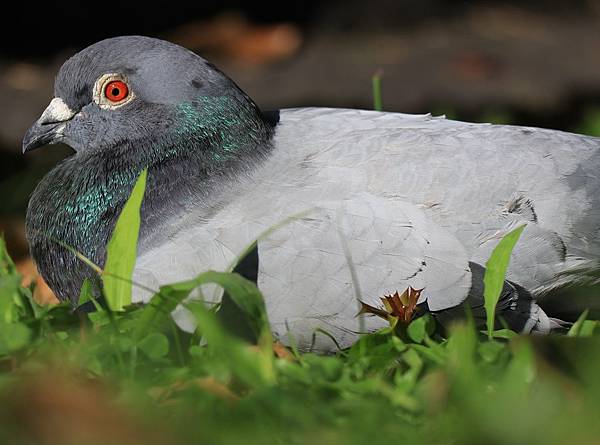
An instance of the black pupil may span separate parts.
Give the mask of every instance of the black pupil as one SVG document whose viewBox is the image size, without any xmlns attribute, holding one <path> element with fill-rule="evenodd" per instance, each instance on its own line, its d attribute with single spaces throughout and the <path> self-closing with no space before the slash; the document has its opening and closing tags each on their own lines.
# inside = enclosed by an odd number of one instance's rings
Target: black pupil
<svg viewBox="0 0 600 445">
<path fill-rule="evenodd" d="M 111 93 L 113 96 L 117 96 L 121 93 L 120 92 L 119 88 L 115 87 L 113 87 L 112 91 L 111 89 Z"/>
</svg>

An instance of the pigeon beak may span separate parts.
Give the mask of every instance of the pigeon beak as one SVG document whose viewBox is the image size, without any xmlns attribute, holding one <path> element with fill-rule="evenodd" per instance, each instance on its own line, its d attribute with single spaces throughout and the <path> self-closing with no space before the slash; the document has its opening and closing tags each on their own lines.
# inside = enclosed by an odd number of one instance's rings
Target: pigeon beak
<svg viewBox="0 0 600 445">
<path fill-rule="evenodd" d="M 76 112 L 70 109 L 66 103 L 60 98 L 54 98 L 36 122 L 29 128 L 24 137 L 22 146 L 24 154 L 25 153 L 47 144 L 58 142 L 61 138 L 67 122 L 75 116 Z"/>
</svg>

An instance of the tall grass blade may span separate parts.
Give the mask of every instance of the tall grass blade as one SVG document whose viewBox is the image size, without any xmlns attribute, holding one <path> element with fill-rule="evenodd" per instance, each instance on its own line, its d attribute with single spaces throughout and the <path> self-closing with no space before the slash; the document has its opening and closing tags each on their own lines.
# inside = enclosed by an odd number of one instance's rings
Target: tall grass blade
<svg viewBox="0 0 600 445">
<path fill-rule="evenodd" d="M 235 273 L 208 271 L 201 274 L 192 280 L 162 287 L 159 293 L 153 297 L 149 305 L 145 307 L 134 336 L 138 338 L 151 331 L 154 324 L 165 318 L 195 289 L 204 284 L 212 283 L 217 284 L 225 290 L 233 301 L 247 317 L 251 327 L 256 335 L 260 346 L 268 349 L 272 348 L 272 336 L 263 297 L 254 283 Z"/>
<path fill-rule="evenodd" d="M 567 333 L 567 336 L 572 337 L 587 337 L 592 336 L 594 332 L 598 326 L 599 322 L 596 320 L 589 320 L 589 309 L 586 309 L 578 318 L 576 321 L 571 327 Z"/>
<path fill-rule="evenodd" d="M 382 92 L 381 83 L 382 73 L 383 72 L 379 71 L 372 76 L 372 88 L 373 92 L 374 110 L 378 111 L 382 111 Z"/>
<path fill-rule="evenodd" d="M 249 386 L 255 386 L 274 383 L 275 378 L 275 371 L 273 365 L 273 353 L 272 349 L 267 350 L 260 348 L 256 350 L 240 339 L 230 334 L 219 322 L 215 314 L 207 309 L 203 303 L 198 301 L 193 301 L 184 305 L 193 314 L 198 323 L 198 330 L 206 340 L 208 347 L 224 361 L 229 369 L 240 379 Z"/>
<path fill-rule="evenodd" d="M 484 277 L 484 304 L 486 312 L 488 338 L 492 339 L 493 335 L 495 314 L 495 309 L 503 287 L 506 273 L 512 252 L 526 225 L 523 225 L 505 235 L 494 249 L 486 265 L 486 271 Z"/>
<path fill-rule="evenodd" d="M 13 261 L 8 252 L 7 248 L 6 243 L 2 234 L 0 234 L 0 276 L 13 275 L 17 274 L 16 267 Z"/>
<path fill-rule="evenodd" d="M 132 284 L 130 280 L 134 269 L 137 252 L 137 243 L 141 221 L 140 210 L 146 186 L 147 171 L 145 168 L 138 178 L 130 196 L 121 212 L 110 240 L 107 246 L 107 257 L 104 269 L 103 278 L 104 290 L 108 306 L 112 311 L 121 311 L 126 306 L 131 304 L 132 294 Z M 119 277 L 126 278 L 126 280 L 119 279 Z"/>
</svg>

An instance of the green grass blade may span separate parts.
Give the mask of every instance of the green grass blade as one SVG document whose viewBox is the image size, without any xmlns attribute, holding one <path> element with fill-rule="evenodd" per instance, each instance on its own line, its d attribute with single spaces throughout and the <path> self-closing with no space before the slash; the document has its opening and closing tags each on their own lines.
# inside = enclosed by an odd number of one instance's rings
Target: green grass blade
<svg viewBox="0 0 600 445">
<path fill-rule="evenodd" d="M 592 336 L 594 332 L 598 326 L 599 322 L 596 320 L 589 320 L 589 309 L 586 309 L 579 317 L 576 322 L 572 325 L 567 334 L 567 336 L 572 337 L 587 337 Z"/>
<path fill-rule="evenodd" d="M 147 305 L 141 309 L 142 313 L 134 331 L 133 336 L 135 341 L 139 341 L 144 336 L 156 330 L 156 326 L 160 324 L 169 317 L 171 312 L 175 309 L 177 305 L 184 301 L 196 286 L 195 279 L 161 287 L 159 293 L 155 294 Z"/>
<path fill-rule="evenodd" d="M 495 309 L 503 287 L 506 273 L 512 252 L 526 225 L 523 225 L 505 235 L 494 249 L 486 265 L 486 271 L 484 277 L 484 305 L 486 310 L 488 338 L 492 340 L 494 327 Z"/>
<path fill-rule="evenodd" d="M 259 340 L 259 345 L 270 349 L 272 345 L 272 336 L 264 302 L 262 295 L 255 284 L 236 273 L 208 271 L 201 274 L 192 280 L 161 287 L 160 293 L 154 296 L 149 304 L 145 307 L 134 336 L 136 338 L 140 338 L 151 331 L 154 324 L 170 316 L 171 311 L 186 298 L 195 289 L 204 284 L 212 283 L 217 284 L 223 288 L 234 302 L 247 317 L 251 327 Z"/>
<path fill-rule="evenodd" d="M 0 234 L 0 276 L 13 275 L 17 275 L 16 267 L 13 261 L 8 252 L 7 248 L 6 243 L 2 234 Z"/>
<path fill-rule="evenodd" d="M 584 323 L 587 319 L 589 312 L 587 308 L 578 318 L 574 324 L 571 327 L 567 333 L 567 336 L 572 337 L 578 337 L 581 331 L 582 327 Z"/>
<path fill-rule="evenodd" d="M 373 92 L 374 110 L 378 111 L 382 111 L 382 99 L 381 82 L 382 74 L 380 71 L 372 76 L 372 88 Z"/>
<path fill-rule="evenodd" d="M 107 246 L 107 256 L 103 276 L 104 290 L 108 306 L 112 311 L 121 311 L 126 306 L 131 304 L 132 292 L 132 285 L 130 281 L 134 269 L 137 252 L 137 241 L 141 222 L 140 213 L 141 204 L 144 196 L 147 176 L 147 170 L 143 170 L 138 178 L 130 196 L 121 212 L 110 240 Z M 127 279 L 118 279 L 122 277 Z"/>
<path fill-rule="evenodd" d="M 206 340 L 209 348 L 226 364 L 228 369 L 240 380 L 251 387 L 272 384 L 276 378 L 274 366 L 272 349 L 267 350 L 261 349 L 256 350 L 240 339 L 230 334 L 219 321 L 214 313 L 208 310 L 202 302 L 194 301 L 185 304 L 186 308 L 193 314 L 198 323 L 198 330 Z"/>
<path fill-rule="evenodd" d="M 262 295 L 254 283 L 236 273 L 226 273 L 222 272 L 208 271 L 201 275 L 203 281 L 198 284 L 213 283 L 217 284 L 227 291 L 229 296 L 240 309 L 246 315 L 252 329 L 259 340 L 259 344 L 263 344 L 270 349 L 272 341 L 270 328 L 265 305 Z"/>
</svg>

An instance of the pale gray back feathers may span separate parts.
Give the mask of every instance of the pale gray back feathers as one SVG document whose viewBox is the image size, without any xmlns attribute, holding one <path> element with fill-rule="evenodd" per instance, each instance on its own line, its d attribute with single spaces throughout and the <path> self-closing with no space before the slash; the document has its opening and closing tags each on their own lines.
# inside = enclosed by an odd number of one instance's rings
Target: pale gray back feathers
<svg viewBox="0 0 600 445">
<path fill-rule="evenodd" d="M 161 239 L 141 248 L 136 274 L 162 284 L 185 279 L 208 268 L 227 269 L 248 244 L 259 237 L 259 281 L 276 334 L 283 338 L 289 327 L 299 343 L 306 345 L 317 327 L 331 331 L 345 346 L 355 340 L 358 328 L 356 295 L 374 304 L 381 295 L 410 286 L 425 287 L 424 295 L 432 311 L 452 307 L 467 297 L 471 282 L 468 261 L 483 264 L 501 237 L 519 225 L 528 224 L 515 250 L 508 278 L 533 292 L 553 284 L 557 273 L 600 254 L 599 208 L 597 175 L 600 146 L 598 139 L 542 129 L 465 123 L 424 116 L 319 108 L 283 110 L 274 140 L 275 148 L 265 163 L 237 178 L 219 202 L 227 203 L 208 219 L 193 211 L 173 218 Z M 265 235 L 268 229 L 294 215 L 298 217 Z M 348 252 L 356 271 L 357 283 L 350 274 Z M 219 300 L 221 294 L 208 290 L 209 299 Z M 332 348 L 325 339 L 320 349 Z M 367 329 L 381 326 L 368 322 Z"/>
</svg>

